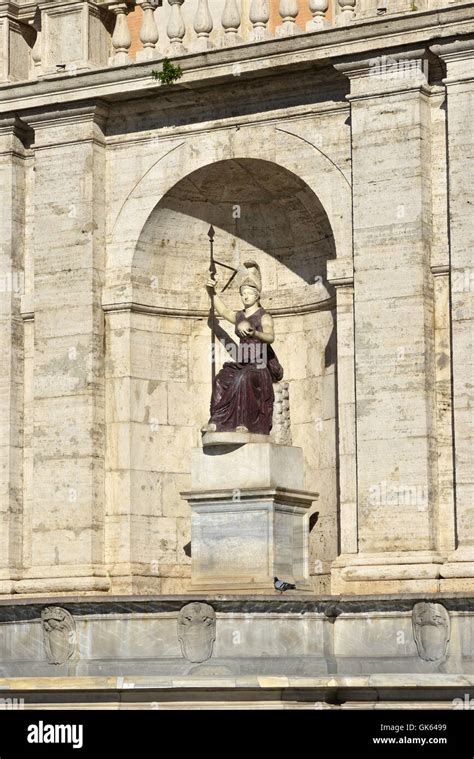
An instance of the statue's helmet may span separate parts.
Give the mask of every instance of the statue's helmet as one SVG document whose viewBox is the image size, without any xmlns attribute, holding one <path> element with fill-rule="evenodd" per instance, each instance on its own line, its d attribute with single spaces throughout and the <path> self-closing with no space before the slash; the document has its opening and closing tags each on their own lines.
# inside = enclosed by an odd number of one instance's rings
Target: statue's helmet
<svg viewBox="0 0 474 759">
<path fill-rule="evenodd" d="M 262 290 L 262 279 L 259 265 L 254 260 L 250 260 L 243 263 L 243 267 L 241 271 L 241 281 L 239 287 L 239 291 L 245 286 L 251 287 L 257 290 L 258 294 L 260 294 Z"/>
</svg>

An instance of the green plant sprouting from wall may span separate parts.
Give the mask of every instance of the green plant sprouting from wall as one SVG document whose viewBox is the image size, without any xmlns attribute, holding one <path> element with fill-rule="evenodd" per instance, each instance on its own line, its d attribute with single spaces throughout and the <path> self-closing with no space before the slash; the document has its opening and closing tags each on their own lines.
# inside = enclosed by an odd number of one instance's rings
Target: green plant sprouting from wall
<svg viewBox="0 0 474 759">
<path fill-rule="evenodd" d="M 180 66 L 176 66 L 167 58 L 163 58 L 162 71 L 152 70 L 152 77 L 155 79 L 160 81 L 162 85 L 170 85 L 174 83 L 183 76 L 183 72 Z"/>
</svg>

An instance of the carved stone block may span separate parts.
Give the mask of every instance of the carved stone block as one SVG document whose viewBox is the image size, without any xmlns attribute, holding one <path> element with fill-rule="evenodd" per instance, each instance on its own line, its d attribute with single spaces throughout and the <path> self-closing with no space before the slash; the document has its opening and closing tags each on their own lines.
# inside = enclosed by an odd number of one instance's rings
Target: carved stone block
<svg viewBox="0 0 474 759">
<path fill-rule="evenodd" d="M 214 609 L 208 604 L 196 602 L 188 604 L 181 609 L 178 615 L 177 625 L 178 629 L 178 638 L 180 643 L 183 656 L 191 662 L 197 663 L 205 661 L 212 656 L 213 647 L 216 635 L 216 618 Z"/>
<path fill-rule="evenodd" d="M 68 611 L 60 607 L 48 607 L 42 610 L 41 616 L 44 638 L 44 642 L 47 659 L 50 664 L 62 664 L 73 657 L 77 649 L 76 627 L 74 619 Z"/>
<path fill-rule="evenodd" d="M 426 661 L 435 661 L 445 657 L 448 643 L 450 638 L 450 619 L 449 614 L 445 607 L 438 603 L 424 602 L 419 602 L 413 608 L 412 616 L 413 632 L 419 656 Z"/>
</svg>

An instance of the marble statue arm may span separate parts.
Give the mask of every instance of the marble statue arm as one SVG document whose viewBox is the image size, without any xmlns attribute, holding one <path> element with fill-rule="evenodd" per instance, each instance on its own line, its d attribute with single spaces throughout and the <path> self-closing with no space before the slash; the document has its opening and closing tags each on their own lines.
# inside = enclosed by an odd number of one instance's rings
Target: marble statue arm
<svg viewBox="0 0 474 759">
<path fill-rule="evenodd" d="M 225 304 L 215 291 L 217 283 L 217 279 L 215 280 L 210 277 L 206 284 L 206 289 L 210 298 L 211 298 L 214 293 L 214 307 L 217 314 L 235 325 L 236 321 L 237 312 L 234 311 L 226 306 Z"/>
<path fill-rule="evenodd" d="M 261 332 L 256 330 L 251 334 L 255 337 L 262 342 L 270 344 L 273 343 L 275 338 L 274 333 L 274 326 L 273 319 L 271 315 L 267 313 L 263 315 L 262 319 L 262 323 L 263 331 Z"/>
</svg>

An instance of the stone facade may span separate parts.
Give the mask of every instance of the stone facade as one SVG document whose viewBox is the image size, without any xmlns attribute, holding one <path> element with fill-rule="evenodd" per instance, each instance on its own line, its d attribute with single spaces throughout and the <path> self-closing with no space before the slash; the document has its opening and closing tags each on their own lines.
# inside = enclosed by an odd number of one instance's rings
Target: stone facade
<svg viewBox="0 0 474 759">
<path fill-rule="evenodd" d="M 50 611 L 59 597 L 184 596 L 192 592 L 191 507 L 181 494 L 191 491 L 191 452 L 200 446 L 200 428 L 208 416 L 211 371 L 207 301 L 208 227 L 215 226 L 215 257 L 231 266 L 253 257 L 260 263 L 264 284 L 263 303 L 275 319 L 275 347 L 288 383 L 292 445 L 302 450 L 304 491 L 319 494 L 307 511 L 308 583 L 316 597 L 413 598 L 402 624 L 409 630 L 412 604 L 463 597 L 466 631 L 473 624 L 468 600 L 474 590 L 473 337 L 474 11 L 471 3 L 398 0 L 387 8 L 370 0 L 300 3 L 287 0 L 266 15 L 264 0 L 234 4 L 187 0 L 154 9 L 154 2 L 119 3 L 91 0 L 29 3 L 19 0 L 0 5 L 0 184 L 2 215 L 0 414 L 0 594 L 7 605 L 46 597 Z M 181 66 L 184 76 L 171 86 L 160 86 L 151 75 L 165 55 Z M 239 308 L 238 291 L 225 291 L 230 307 Z M 41 611 L 35 622 L 40 646 Z M 425 649 L 412 643 L 410 657 Z"/>
</svg>

